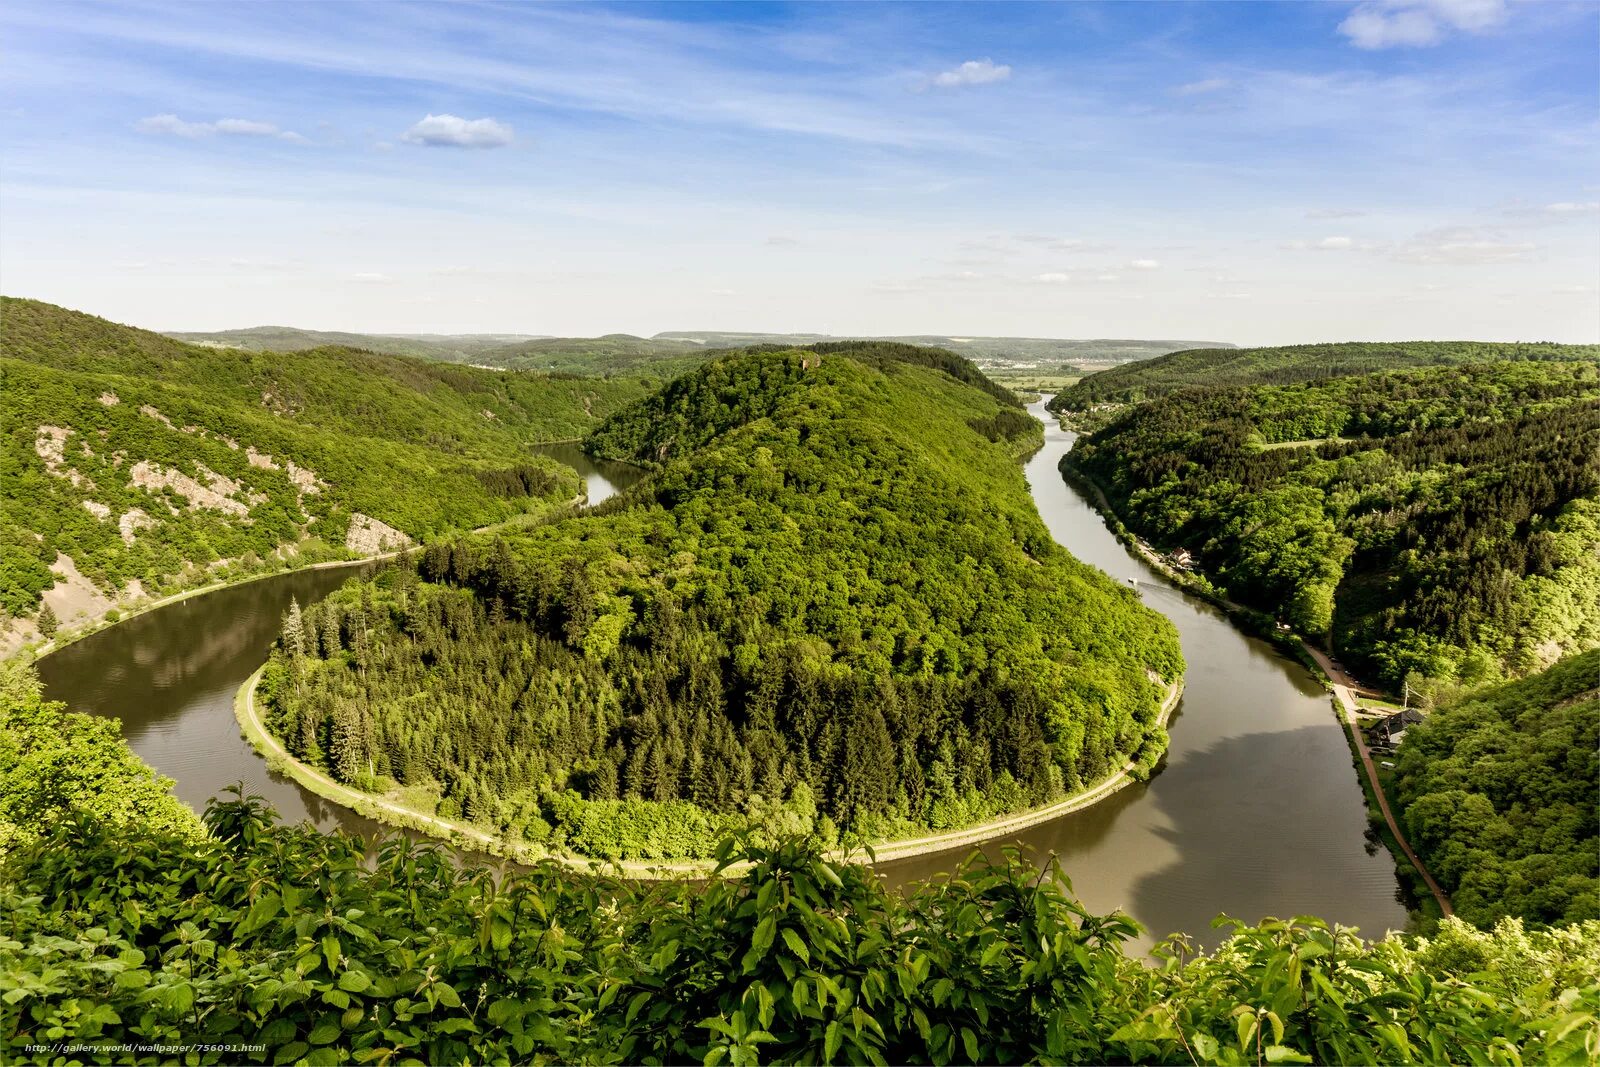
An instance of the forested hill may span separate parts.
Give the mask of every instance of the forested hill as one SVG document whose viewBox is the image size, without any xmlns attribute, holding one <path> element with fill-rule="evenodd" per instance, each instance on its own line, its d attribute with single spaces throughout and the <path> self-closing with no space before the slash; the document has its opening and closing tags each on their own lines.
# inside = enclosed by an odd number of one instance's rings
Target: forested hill
<svg viewBox="0 0 1600 1067">
<path fill-rule="evenodd" d="M 305 329 L 291 327 L 264 326 L 241 329 L 203 332 L 164 331 L 164 336 L 186 343 L 258 351 L 291 352 L 327 347 L 344 347 L 451 362 L 478 363 L 486 352 L 538 339 L 537 335 L 495 334 L 377 334 Z"/>
<path fill-rule="evenodd" d="M 528 455 L 529 442 L 581 436 L 617 407 L 643 393 L 638 383 L 581 381 L 482 371 L 346 349 L 264 354 L 195 346 L 37 301 L 0 298 L 0 390 L 5 398 L 0 440 L 0 486 L 8 503 L 0 522 L 0 617 L 34 615 L 42 592 L 60 580 L 52 615 L 92 615 L 140 584 L 148 590 L 222 562 L 260 559 L 291 545 L 303 554 L 337 556 L 540 511 L 579 492 L 571 470 Z"/>
<path fill-rule="evenodd" d="M 1523 360 L 1556 361 L 1600 359 L 1600 345 L 1569 345 L 1546 343 L 1430 342 L 1371 343 L 1346 343 L 1234 349 L 1207 348 L 1173 353 L 1089 376 L 1054 397 L 1049 408 L 1055 412 L 1086 411 L 1101 404 L 1125 404 L 1154 399 L 1184 388 L 1199 386 L 1284 385 L 1318 379 L 1420 367 Z"/>
<path fill-rule="evenodd" d="M 1399 752 L 1396 789 L 1409 837 L 1432 872 L 1450 892 L 1457 915 L 1484 927 L 1507 915 L 1540 924 L 1600 918 L 1600 649 L 1571 657 L 1528 679 L 1472 693 L 1435 710 L 1423 723 L 1408 730 Z"/>
<path fill-rule="evenodd" d="M 267 682 L 272 726 L 295 752 L 354 784 L 440 801 L 440 808 L 532 845 L 627 857 L 703 856 L 729 828 L 851 830 L 872 838 L 960 825 L 1050 801 L 1137 760 L 1148 769 L 1166 744 L 1157 709 L 1183 667 L 1173 629 L 1134 595 L 1057 547 L 1034 509 L 1016 457 L 1041 431 L 966 364 L 942 352 L 893 346 L 829 346 L 827 351 L 758 351 L 717 359 L 611 419 L 589 438 L 594 450 L 656 463 L 653 475 L 589 513 L 530 529 L 436 546 L 423 554 L 418 575 L 402 570 L 335 596 L 293 621 Z"/>
<path fill-rule="evenodd" d="M 1327 638 L 1360 669 L 1397 687 L 1407 677 L 1476 683 L 1539 669 L 1566 653 L 1600 645 L 1600 366 L 1588 361 L 1531 361 L 1402 371 L 1278 387 L 1187 390 L 1128 410 L 1075 447 L 1062 463 L 1098 482 L 1128 526 L 1164 548 L 1190 550 L 1207 576 L 1235 600 L 1270 611 L 1313 639 Z"/>
</svg>

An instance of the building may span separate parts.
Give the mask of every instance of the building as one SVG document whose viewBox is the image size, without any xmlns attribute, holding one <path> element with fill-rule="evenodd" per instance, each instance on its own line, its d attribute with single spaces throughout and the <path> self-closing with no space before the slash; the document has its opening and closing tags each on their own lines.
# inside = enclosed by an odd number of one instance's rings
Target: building
<svg viewBox="0 0 1600 1067">
<path fill-rule="evenodd" d="M 1368 728 L 1368 733 L 1374 745 L 1392 748 L 1400 744 L 1408 728 L 1423 721 L 1424 717 L 1420 712 L 1409 708 L 1378 720 Z"/>
</svg>

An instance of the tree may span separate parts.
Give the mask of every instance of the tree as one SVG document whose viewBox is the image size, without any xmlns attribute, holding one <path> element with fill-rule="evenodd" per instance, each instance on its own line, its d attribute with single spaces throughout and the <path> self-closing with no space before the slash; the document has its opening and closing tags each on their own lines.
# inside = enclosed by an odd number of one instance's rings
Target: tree
<svg viewBox="0 0 1600 1067">
<path fill-rule="evenodd" d="M 36 624 L 41 635 L 47 638 L 52 638 L 57 633 L 59 626 L 57 615 L 49 604 L 44 604 L 37 617 Z"/>
</svg>

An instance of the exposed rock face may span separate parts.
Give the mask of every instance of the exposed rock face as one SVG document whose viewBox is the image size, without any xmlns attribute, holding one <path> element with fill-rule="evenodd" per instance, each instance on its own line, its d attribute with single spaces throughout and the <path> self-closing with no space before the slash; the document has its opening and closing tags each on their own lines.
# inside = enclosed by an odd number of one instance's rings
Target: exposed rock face
<svg viewBox="0 0 1600 1067">
<path fill-rule="evenodd" d="M 346 539 L 346 547 L 350 550 L 366 555 L 376 554 L 408 547 L 414 542 L 402 532 L 378 520 L 359 513 L 352 513 Z"/>
<path fill-rule="evenodd" d="M 114 406 L 120 403 L 120 399 L 114 392 L 102 392 L 98 398 L 99 402 L 103 405 L 109 407 Z"/>
<path fill-rule="evenodd" d="M 111 509 L 107 506 L 95 501 L 86 499 L 81 502 L 83 507 L 98 519 L 103 520 L 107 519 L 111 513 Z"/>
<path fill-rule="evenodd" d="M 134 508 L 120 516 L 118 521 L 119 533 L 124 543 L 131 545 L 135 541 L 138 530 L 155 525 L 154 521 L 142 509 Z"/>
<path fill-rule="evenodd" d="M 304 493 L 317 494 L 326 484 L 310 469 L 300 467 L 291 461 L 287 461 L 287 470 L 290 481 L 294 484 Z"/>
<path fill-rule="evenodd" d="M 146 404 L 141 406 L 139 410 L 141 414 L 161 422 L 171 429 L 176 429 L 170 419 L 156 408 L 151 405 Z"/>
<path fill-rule="evenodd" d="M 242 517 L 248 514 L 249 506 L 231 497 L 242 489 L 239 483 L 196 463 L 197 469 L 209 484 L 204 484 L 178 471 L 166 469 L 160 465 L 149 461 L 141 461 L 130 470 L 130 485 L 153 491 L 170 488 L 188 501 L 190 508 L 205 507 Z"/>
<path fill-rule="evenodd" d="M 65 448 L 67 439 L 74 432 L 69 428 L 47 425 L 41 425 L 36 433 L 35 450 L 50 475 L 68 480 L 75 487 L 94 489 L 92 481 L 65 463 Z"/>
<path fill-rule="evenodd" d="M 271 470 L 279 469 L 278 465 L 273 459 L 272 455 L 259 452 L 252 446 L 247 446 L 246 453 L 247 460 L 251 466 Z"/>
</svg>

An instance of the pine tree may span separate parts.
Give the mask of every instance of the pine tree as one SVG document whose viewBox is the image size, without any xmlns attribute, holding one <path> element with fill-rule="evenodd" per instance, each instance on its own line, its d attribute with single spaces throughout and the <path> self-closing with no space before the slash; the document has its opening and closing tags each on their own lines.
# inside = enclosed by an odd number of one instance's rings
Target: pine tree
<svg viewBox="0 0 1600 1067">
<path fill-rule="evenodd" d="M 55 612 L 49 604 L 44 604 L 35 622 L 39 631 L 45 638 L 53 638 L 59 628 L 59 622 Z"/>
<path fill-rule="evenodd" d="M 290 607 L 284 618 L 282 629 L 282 640 L 284 648 L 289 652 L 292 660 L 297 663 L 305 653 L 305 624 L 297 598 L 292 598 Z"/>
</svg>

